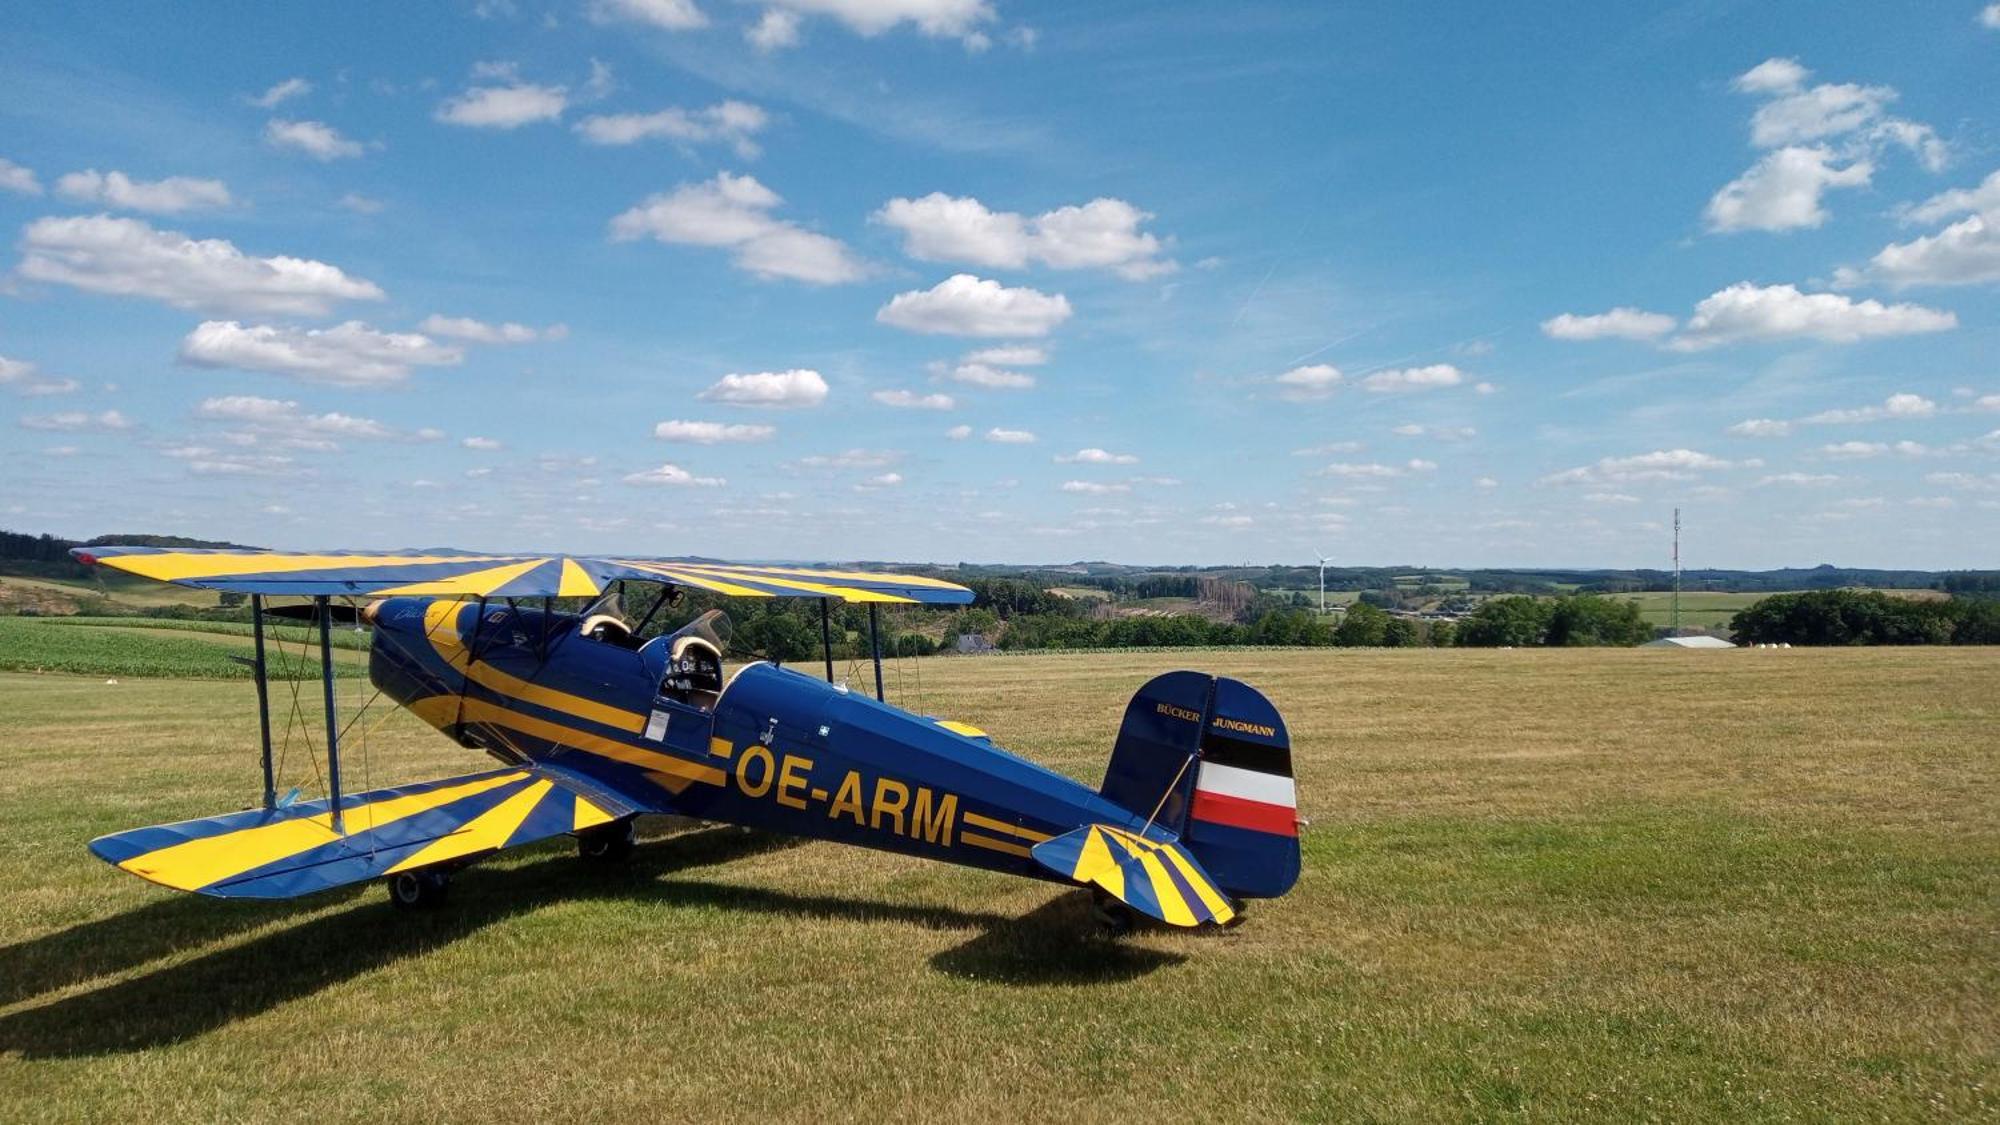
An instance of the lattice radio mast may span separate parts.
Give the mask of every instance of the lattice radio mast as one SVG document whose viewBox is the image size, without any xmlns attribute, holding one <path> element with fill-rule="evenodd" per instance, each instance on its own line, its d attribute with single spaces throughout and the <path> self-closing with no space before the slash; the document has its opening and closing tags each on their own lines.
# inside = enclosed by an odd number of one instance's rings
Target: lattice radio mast
<svg viewBox="0 0 2000 1125">
<path fill-rule="evenodd" d="M 1680 621 L 1681 565 L 1679 548 L 1681 523 L 1680 510 L 1677 506 L 1673 514 L 1673 546 L 1672 550 L 1673 570 L 1673 583 L 1671 605 L 1671 628 L 1674 634 L 1679 635 Z"/>
</svg>

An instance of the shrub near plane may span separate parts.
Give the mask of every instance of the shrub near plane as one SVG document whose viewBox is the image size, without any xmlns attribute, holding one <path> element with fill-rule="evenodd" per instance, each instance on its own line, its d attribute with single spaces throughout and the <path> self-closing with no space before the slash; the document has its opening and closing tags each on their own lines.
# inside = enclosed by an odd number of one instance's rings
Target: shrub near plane
<svg viewBox="0 0 2000 1125">
<path fill-rule="evenodd" d="M 885 704 L 876 646 L 874 699 L 834 682 L 827 608 L 835 600 L 869 604 L 872 642 L 878 604 L 966 604 L 972 592 L 938 578 L 662 559 L 420 552 L 325 554 L 100 546 L 71 552 L 82 562 L 191 587 L 252 596 L 265 789 L 261 808 L 106 835 L 89 846 L 103 860 L 163 886 L 224 898 L 283 899 L 381 877 L 398 907 L 427 907 L 443 900 L 451 871 L 503 849 L 569 833 L 586 859 L 615 859 L 630 853 L 636 816 L 674 814 L 880 849 L 1092 888 L 1102 922 L 1121 932 L 1140 914 L 1175 925 L 1233 924 L 1247 899 L 1285 894 L 1301 869 L 1289 742 L 1283 718 L 1261 693 L 1236 680 L 1181 670 L 1152 679 L 1130 701 L 1098 791 L 995 747 L 983 731 Z M 497 758 L 499 769 L 355 794 L 343 793 L 329 633 L 334 620 L 373 627 L 368 673 L 377 690 L 464 746 Z M 265 657 L 265 617 L 302 617 L 318 625 L 326 721 L 328 798 L 290 804 L 275 797 Z M 672 634 L 641 642 L 638 634 L 684 589 L 736 597 L 819 597 L 826 679 L 756 660 L 724 679 L 728 618 L 712 610 Z M 612 587 L 654 583 L 658 597 L 637 627 L 624 618 Z M 557 613 L 552 598 L 597 597 L 584 613 Z M 266 596 L 309 596 L 311 603 L 266 607 Z"/>
</svg>

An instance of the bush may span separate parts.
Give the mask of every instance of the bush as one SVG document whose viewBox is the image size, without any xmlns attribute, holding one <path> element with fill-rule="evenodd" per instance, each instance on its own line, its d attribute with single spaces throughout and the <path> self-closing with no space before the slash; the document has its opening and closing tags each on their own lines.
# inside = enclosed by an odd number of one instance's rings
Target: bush
<svg viewBox="0 0 2000 1125">
<path fill-rule="evenodd" d="M 1981 599 L 1912 599 L 1871 591 L 1834 589 L 1782 594 L 1764 598 L 1732 617 L 1731 628 L 1737 640 L 1744 643 L 1786 643 L 1805 646 L 1968 644 L 2000 643 L 2000 605 Z"/>
<path fill-rule="evenodd" d="M 1542 644 L 1555 608 L 1554 603 L 1525 596 L 1504 596 L 1486 600 L 1456 630 L 1456 644 L 1465 647 L 1524 647 Z"/>
</svg>

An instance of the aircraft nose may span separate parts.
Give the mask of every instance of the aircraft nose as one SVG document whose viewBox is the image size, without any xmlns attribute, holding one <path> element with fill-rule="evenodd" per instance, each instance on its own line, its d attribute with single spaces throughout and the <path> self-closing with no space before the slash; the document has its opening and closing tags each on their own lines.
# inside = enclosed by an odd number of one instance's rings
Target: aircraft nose
<svg viewBox="0 0 2000 1125">
<path fill-rule="evenodd" d="M 376 624 L 381 610 L 384 604 L 384 599 L 376 599 L 369 602 L 360 609 L 358 615 L 362 623 L 372 626 Z"/>
</svg>

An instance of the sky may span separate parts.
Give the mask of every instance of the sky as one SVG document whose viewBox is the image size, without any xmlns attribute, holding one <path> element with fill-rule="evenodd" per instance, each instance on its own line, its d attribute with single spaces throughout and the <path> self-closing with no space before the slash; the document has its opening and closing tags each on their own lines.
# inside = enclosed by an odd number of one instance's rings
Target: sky
<svg viewBox="0 0 2000 1125">
<path fill-rule="evenodd" d="M 0 43 L 0 526 L 60 534 L 175 533 L 291 549 L 443 546 L 793 560 L 1342 564 L 1461 566 L 1666 566 L 1678 506 L 1687 566 L 1993 567 L 2000 549 L 2000 3 L 1545 4 L 1035 4 L 1011 0 L 486 0 L 438 5 L 17 5 Z"/>
</svg>

